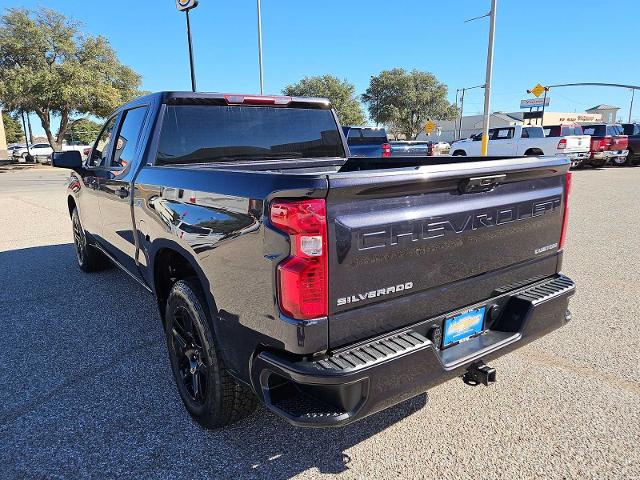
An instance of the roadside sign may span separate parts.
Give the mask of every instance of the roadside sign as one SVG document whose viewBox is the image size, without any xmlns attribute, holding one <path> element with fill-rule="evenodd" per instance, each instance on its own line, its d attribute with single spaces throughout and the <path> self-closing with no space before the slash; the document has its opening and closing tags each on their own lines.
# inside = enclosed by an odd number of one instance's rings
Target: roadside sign
<svg viewBox="0 0 640 480">
<path fill-rule="evenodd" d="M 540 97 L 545 91 L 545 87 L 544 87 L 538 83 L 537 85 L 530 90 L 530 93 L 537 97 Z"/>
<path fill-rule="evenodd" d="M 428 120 L 424 127 L 424 130 L 427 135 L 430 135 L 433 131 L 435 129 L 436 125 L 433 121 L 429 120 Z"/>
<path fill-rule="evenodd" d="M 520 108 L 523 109 L 535 107 L 549 106 L 550 102 L 550 97 L 547 96 L 546 98 L 523 99 L 522 99 L 520 103 Z"/>
<path fill-rule="evenodd" d="M 183 11 L 188 10 L 194 8 L 198 5 L 198 0 L 176 0 L 176 6 L 179 11 Z"/>
</svg>

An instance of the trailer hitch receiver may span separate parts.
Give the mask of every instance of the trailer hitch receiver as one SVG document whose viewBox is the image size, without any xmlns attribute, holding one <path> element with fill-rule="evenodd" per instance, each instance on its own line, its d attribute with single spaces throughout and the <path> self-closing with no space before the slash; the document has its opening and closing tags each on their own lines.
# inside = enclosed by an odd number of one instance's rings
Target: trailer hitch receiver
<svg viewBox="0 0 640 480">
<path fill-rule="evenodd" d="M 496 382 L 496 370 L 480 362 L 478 362 L 470 366 L 465 373 L 462 378 L 465 384 L 475 386 L 482 384 L 487 386 Z"/>
</svg>

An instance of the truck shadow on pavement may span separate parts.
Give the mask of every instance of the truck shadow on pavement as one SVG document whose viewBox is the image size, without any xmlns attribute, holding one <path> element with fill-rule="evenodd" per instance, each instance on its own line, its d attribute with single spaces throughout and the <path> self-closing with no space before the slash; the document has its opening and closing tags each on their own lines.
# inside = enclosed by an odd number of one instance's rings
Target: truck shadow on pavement
<svg viewBox="0 0 640 480">
<path fill-rule="evenodd" d="M 219 431 L 205 431 L 189 418 L 181 403 L 172 378 L 159 316 L 152 296 L 117 268 L 94 274 L 82 274 L 76 266 L 73 245 L 64 244 L 0 252 L 0 302 L 4 314 L 3 333 L 0 337 L 0 462 L 7 477 L 46 477 L 217 478 L 287 478 L 311 469 L 324 473 L 338 473 L 349 469 L 350 458 L 347 449 L 383 431 L 424 406 L 427 398 L 425 394 L 349 426 L 337 429 L 303 429 L 292 427 L 262 407 L 247 419 Z"/>
</svg>

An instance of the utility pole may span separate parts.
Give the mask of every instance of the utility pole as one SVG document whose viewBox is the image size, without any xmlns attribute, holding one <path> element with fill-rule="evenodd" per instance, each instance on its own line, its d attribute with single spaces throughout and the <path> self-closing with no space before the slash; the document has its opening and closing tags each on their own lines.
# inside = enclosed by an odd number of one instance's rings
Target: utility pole
<svg viewBox="0 0 640 480">
<path fill-rule="evenodd" d="M 456 95 L 455 99 L 456 111 L 457 112 L 456 116 L 456 120 L 454 124 L 454 141 L 458 139 L 457 135 L 458 129 L 458 122 L 461 121 L 462 116 L 460 111 L 458 108 L 458 94 L 460 90 L 461 89 L 456 89 Z"/>
<path fill-rule="evenodd" d="M 466 20 L 465 23 L 483 18 L 488 16 L 490 19 L 489 38 L 487 58 L 485 83 L 484 86 L 485 90 L 482 139 L 481 146 L 481 155 L 486 157 L 488 149 L 488 138 L 490 111 L 490 98 L 493 63 L 495 24 L 497 5 L 497 0 L 491 0 L 491 11 L 484 15 Z"/>
<path fill-rule="evenodd" d="M 488 137 L 490 113 L 490 101 L 493 61 L 495 27 L 497 0 L 492 0 L 491 10 L 489 13 L 490 18 L 489 39 L 487 58 L 485 89 L 484 109 L 483 118 L 483 127 L 481 149 L 481 156 L 487 156 L 488 150 Z"/>
<path fill-rule="evenodd" d="M 632 89 L 632 94 L 629 111 L 628 119 L 628 123 L 631 123 L 632 113 L 633 104 L 634 100 L 635 89 Z"/>
<path fill-rule="evenodd" d="M 261 0 L 257 0 L 257 11 L 258 33 L 258 42 L 259 64 L 259 69 L 260 91 L 260 95 L 264 94 L 263 68 L 262 36 L 261 5 Z"/>
</svg>

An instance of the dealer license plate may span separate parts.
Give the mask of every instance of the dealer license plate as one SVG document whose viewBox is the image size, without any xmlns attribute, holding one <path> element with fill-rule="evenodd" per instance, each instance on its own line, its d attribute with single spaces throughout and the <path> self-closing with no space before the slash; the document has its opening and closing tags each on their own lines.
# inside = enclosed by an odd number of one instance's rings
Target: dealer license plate
<svg viewBox="0 0 640 480">
<path fill-rule="evenodd" d="M 444 324 L 443 347 L 445 347 L 464 341 L 475 335 L 482 333 L 486 308 L 485 306 L 464 312 L 446 320 Z"/>
</svg>

